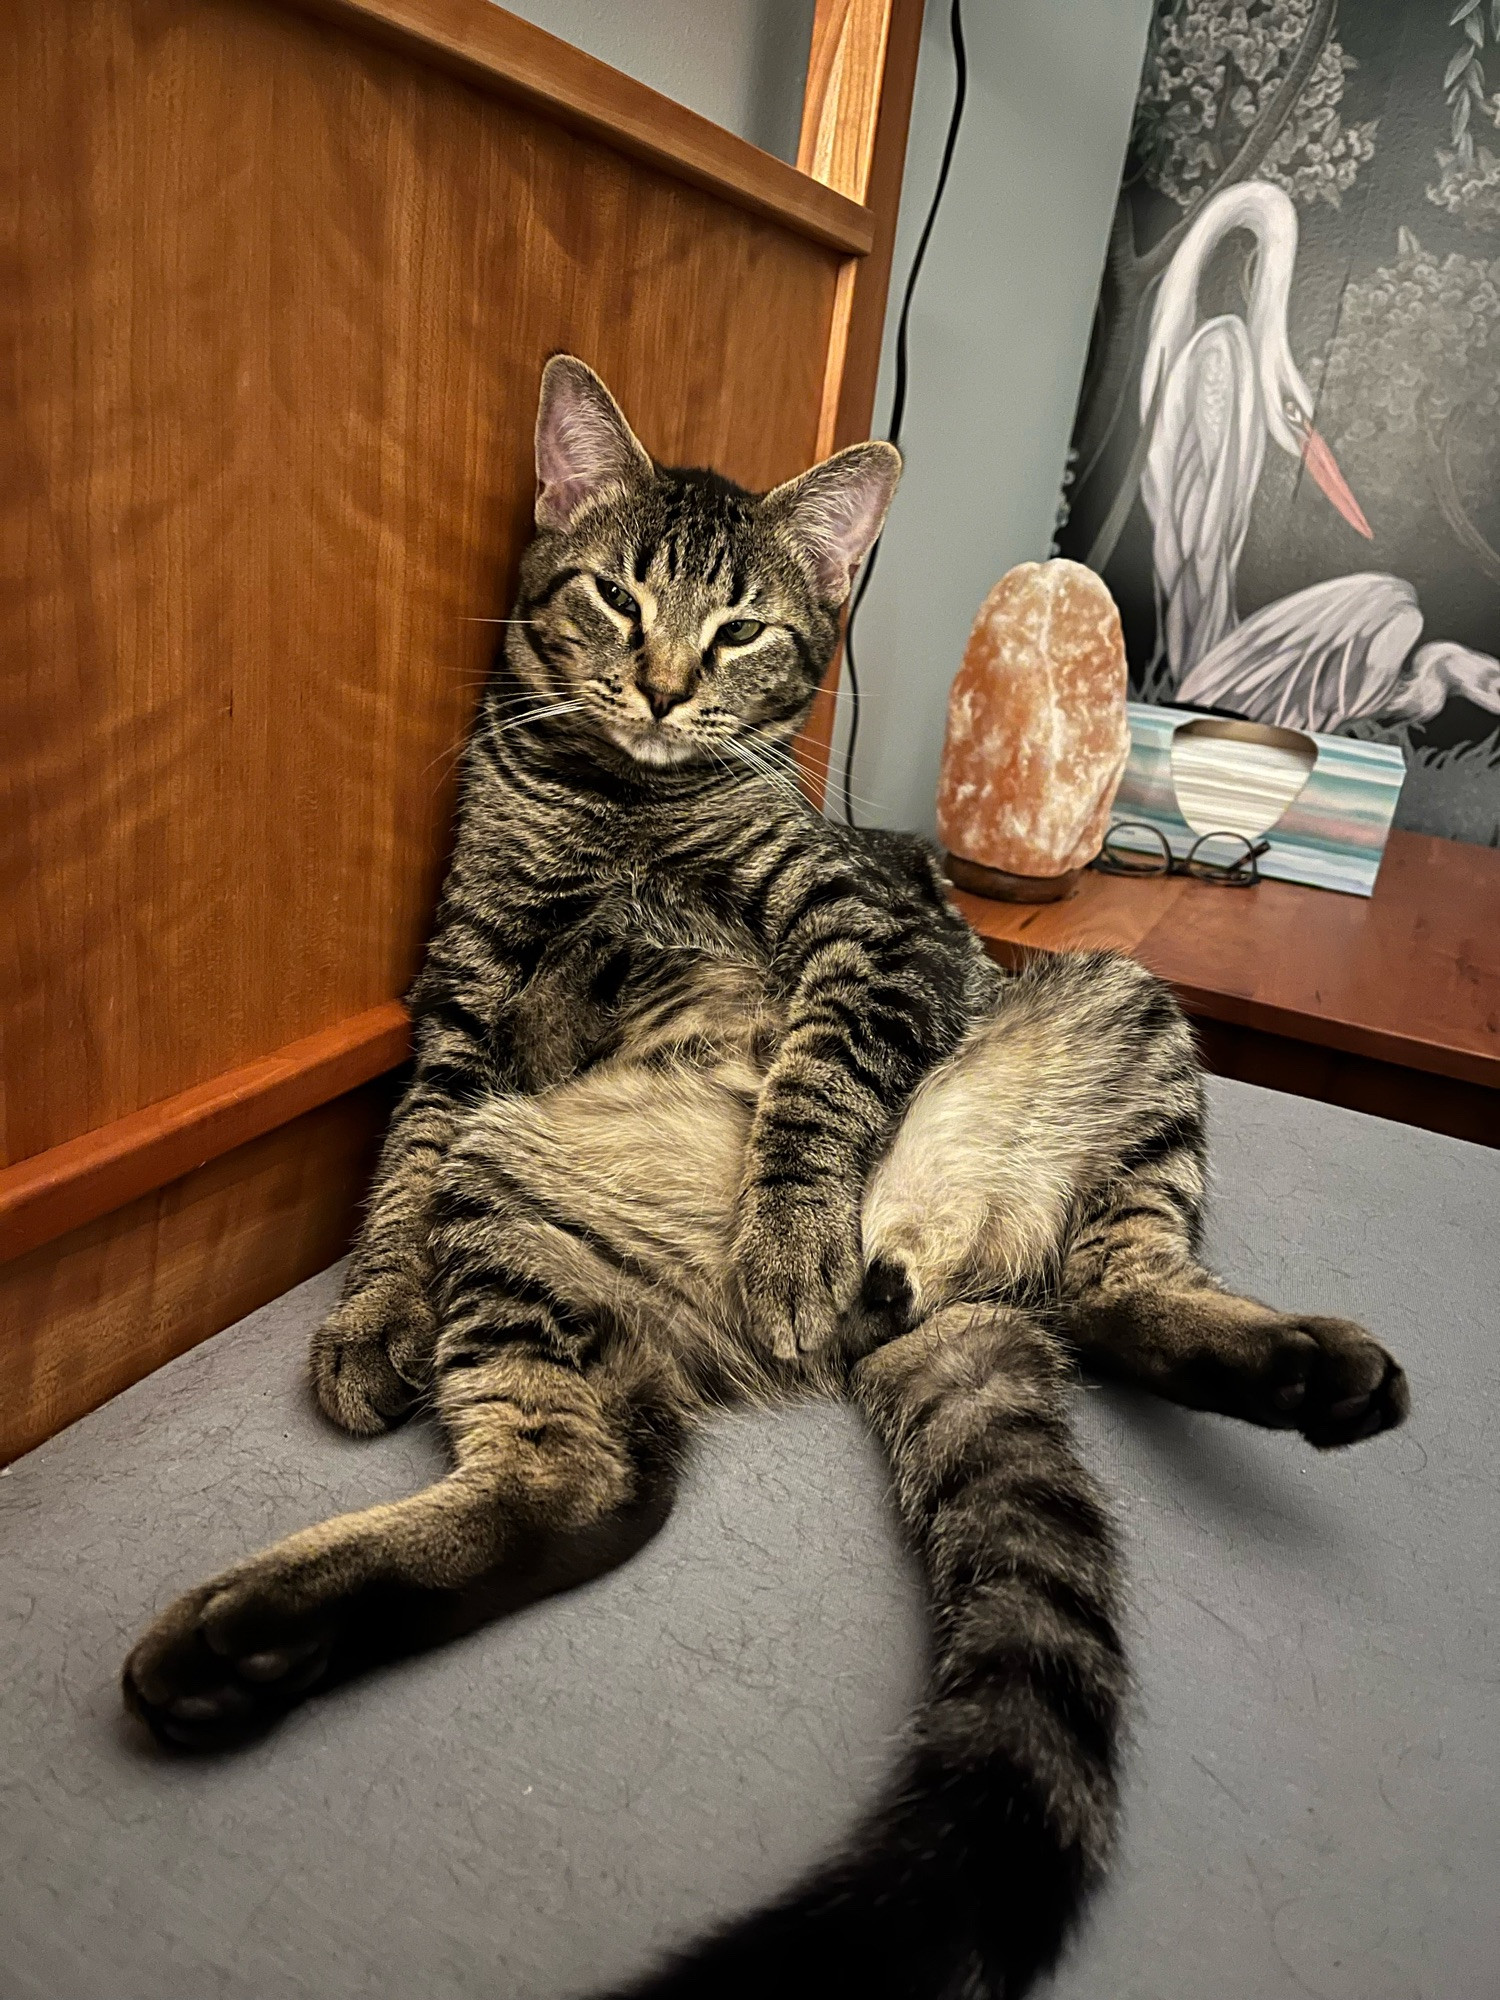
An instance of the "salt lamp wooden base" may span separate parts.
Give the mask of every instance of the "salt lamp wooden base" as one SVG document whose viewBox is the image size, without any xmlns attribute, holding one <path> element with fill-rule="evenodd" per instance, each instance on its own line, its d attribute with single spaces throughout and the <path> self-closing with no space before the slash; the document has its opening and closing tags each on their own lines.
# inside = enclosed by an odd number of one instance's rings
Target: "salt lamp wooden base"
<svg viewBox="0 0 1500 2000">
<path fill-rule="evenodd" d="M 1047 903 L 1060 900 L 1072 893 L 1083 871 L 1079 867 L 1053 877 L 1034 877 L 1015 874 L 970 861 L 949 852 L 945 854 L 945 870 L 955 886 L 990 899 L 1018 903 Z"/>
</svg>

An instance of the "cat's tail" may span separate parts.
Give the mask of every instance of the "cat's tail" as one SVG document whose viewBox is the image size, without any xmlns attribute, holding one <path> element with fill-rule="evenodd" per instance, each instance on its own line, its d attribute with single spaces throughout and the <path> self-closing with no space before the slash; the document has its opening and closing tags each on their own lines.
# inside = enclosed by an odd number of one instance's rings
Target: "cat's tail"
<svg viewBox="0 0 1500 2000">
<path fill-rule="evenodd" d="M 845 1853 L 773 1906 L 734 1923 L 628 1994 L 635 2000 L 830 2000 L 1016 2000 L 1056 1959 L 1086 1893 L 1101 1874 L 1112 1843 L 1117 1805 L 1116 1765 L 1128 1676 L 1116 1627 L 1117 1571 L 1112 1529 L 1072 1450 L 1064 1412 L 1064 1366 L 1048 1335 L 1029 1316 L 1006 1309 L 954 1308 L 880 1350 L 855 1371 L 856 1391 L 891 1450 L 902 1514 L 927 1571 L 936 1639 L 933 1689 L 916 1719 L 901 1776 Z"/>
</svg>

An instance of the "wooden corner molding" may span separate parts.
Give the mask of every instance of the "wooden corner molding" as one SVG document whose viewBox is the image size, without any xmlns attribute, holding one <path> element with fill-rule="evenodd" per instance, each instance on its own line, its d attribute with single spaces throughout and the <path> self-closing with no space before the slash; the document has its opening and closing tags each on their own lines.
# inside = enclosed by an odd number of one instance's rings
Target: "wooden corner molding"
<svg viewBox="0 0 1500 2000">
<path fill-rule="evenodd" d="M 858 257 L 869 253 L 876 239 L 875 218 L 862 201 L 783 161 L 602 61 L 487 0 L 286 0 L 298 9 L 418 54 L 481 87 L 537 107 L 553 119 L 834 250 Z"/>
<path fill-rule="evenodd" d="M 270 1055 L 0 1170 L 0 1262 L 8 1261 L 159 1188 L 398 1066 L 410 1051 L 410 1024 L 405 1006 L 393 1000 L 291 1044 Z"/>
</svg>

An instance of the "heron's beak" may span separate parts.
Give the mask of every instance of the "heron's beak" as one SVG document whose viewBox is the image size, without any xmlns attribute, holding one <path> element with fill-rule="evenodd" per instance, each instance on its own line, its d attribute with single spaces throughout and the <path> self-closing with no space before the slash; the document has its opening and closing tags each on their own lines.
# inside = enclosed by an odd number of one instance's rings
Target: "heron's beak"
<svg viewBox="0 0 1500 2000">
<path fill-rule="evenodd" d="M 1367 539 L 1373 540 L 1373 531 L 1345 480 L 1329 447 L 1316 429 L 1307 425 L 1302 446 L 1302 458 L 1308 472 L 1335 509 L 1356 531 Z"/>
</svg>

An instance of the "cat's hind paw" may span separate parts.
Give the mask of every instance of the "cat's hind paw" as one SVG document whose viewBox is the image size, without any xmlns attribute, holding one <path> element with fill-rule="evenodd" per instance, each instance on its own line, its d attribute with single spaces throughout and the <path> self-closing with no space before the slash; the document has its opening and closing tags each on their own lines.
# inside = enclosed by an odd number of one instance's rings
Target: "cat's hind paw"
<svg viewBox="0 0 1500 2000">
<path fill-rule="evenodd" d="M 1275 1378 L 1270 1400 L 1282 1421 L 1300 1431 L 1315 1448 L 1330 1449 L 1351 1444 L 1399 1425 L 1410 1411 L 1410 1395 L 1404 1371 L 1391 1355 L 1356 1322 L 1335 1318 L 1287 1315 L 1269 1372 Z"/>
<path fill-rule="evenodd" d="M 259 1733 L 295 1705 L 327 1673 L 338 1623 L 336 1617 L 278 1615 L 273 1603 L 260 1601 L 252 1581 L 230 1574 L 184 1594 L 155 1621 L 129 1655 L 121 1679 L 125 1704 L 162 1741 L 176 1748 L 207 1750 L 226 1748 Z"/>
</svg>

